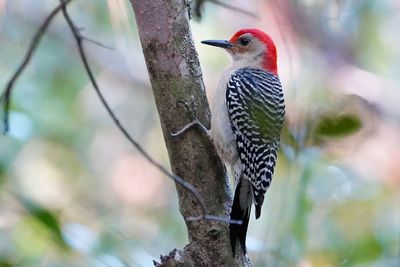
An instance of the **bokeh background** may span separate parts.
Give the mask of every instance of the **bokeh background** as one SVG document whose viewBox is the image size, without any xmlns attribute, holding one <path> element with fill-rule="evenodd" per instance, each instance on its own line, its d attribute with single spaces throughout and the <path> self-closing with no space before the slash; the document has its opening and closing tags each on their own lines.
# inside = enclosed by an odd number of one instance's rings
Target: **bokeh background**
<svg viewBox="0 0 400 267">
<path fill-rule="evenodd" d="M 213 98 L 218 77 L 229 62 L 228 55 L 221 50 L 200 45 L 202 39 L 227 39 L 240 28 L 257 27 L 269 33 L 276 40 L 279 56 L 279 71 L 286 97 L 287 119 L 275 178 L 267 194 L 262 218 L 255 222 L 252 216 L 248 237 L 248 250 L 254 266 L 342 267 L 400 267 L 400 0 L 342 0 L 236 0 L 223 2 L 251 13 L 231 9 L 212 2 L 195 1 L 193 10 L 200 12 L 201 18 L 194 16 L 192 23 L 193 36 L 200 58 L 209 100 Z M 186 228 L 179 212 L 174 184 L 146 161 L 129 143 L 116 128 L 95 94 L 84 71 L 72 37 L 64 20 L 59 16 L 52 24 L 32 61 L 15 86 L 10 115 L 10 133 L 0 136 L 0 266 L 151 266 L 153 260 L 175 248 L 182 248 L 187 242 Z M 111 47 L 107 49 L 89 42 L 84 45 L 102 91 L 120 120 L 136 140 L 158 161 L 168 167 L 169 163 L 130 4 L 127 0 L 88 0 L 72 2 L 69 11 L 84 35 Z M 52 0 L 0 0 L 0 86 L 2 90 L 21 60 L 35 31 L 46 16 L 59 2 Z"/>
</svg>

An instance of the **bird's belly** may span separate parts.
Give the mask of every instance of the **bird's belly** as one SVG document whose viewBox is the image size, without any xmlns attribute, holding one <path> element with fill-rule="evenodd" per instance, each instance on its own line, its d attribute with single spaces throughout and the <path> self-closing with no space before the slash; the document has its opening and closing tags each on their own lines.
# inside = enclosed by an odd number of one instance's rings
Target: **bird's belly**
<svg viewBox="0 0 400 267">
<path fill-rule="evenodd" d="M 216 111 L 216 110 L 212 113 L 211 124 L 211 134 L 214 145 L 217 151 L 220 158 L 227 163 L 231 165 L 235 163 L 238 158 L 238 153 L 237 151 L 235 137 L 231 128 L 231 125 L 226 108 L 222 110 Z M 214 105 L 214 108 L 226 107 L 224 103 L 223 105 Z M 221 99 L 217 100 L 215 101 L 221 101 Z"/>
</svg>

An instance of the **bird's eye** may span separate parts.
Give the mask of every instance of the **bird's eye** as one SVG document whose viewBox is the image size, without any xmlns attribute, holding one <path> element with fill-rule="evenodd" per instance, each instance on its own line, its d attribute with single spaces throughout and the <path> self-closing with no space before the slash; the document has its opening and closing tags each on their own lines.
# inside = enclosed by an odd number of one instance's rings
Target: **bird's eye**
<svg viewBox="0 0 400 267">
<path fill-rule="evenodd" d="M 240 39 L 239 37 L 239 41 L 240 45 L 245 46 L 247 46 L 250 42 L 251 41 L 250 38 L 245 37 L 241 37 Z"/>
</svg>

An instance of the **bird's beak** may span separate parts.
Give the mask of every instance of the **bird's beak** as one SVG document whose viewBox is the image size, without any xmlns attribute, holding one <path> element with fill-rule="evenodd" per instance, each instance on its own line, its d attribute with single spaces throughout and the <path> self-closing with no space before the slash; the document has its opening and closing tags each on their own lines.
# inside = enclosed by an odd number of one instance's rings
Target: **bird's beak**
<svg viewBox="0 0 400 267">
<path fill-rule="evenodd" d="M 207 45 L 209 45 L 223 48 L 228 49 L 233 47 L 233 44 L 226 40 L 205 40 L 203 41 L 200 42 Z"/>
</svg>

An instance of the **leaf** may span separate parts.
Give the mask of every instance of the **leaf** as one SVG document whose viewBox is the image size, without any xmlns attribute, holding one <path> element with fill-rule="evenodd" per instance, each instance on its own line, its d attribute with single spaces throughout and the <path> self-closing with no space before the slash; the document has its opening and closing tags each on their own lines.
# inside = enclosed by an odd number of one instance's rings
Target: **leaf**
<svg viewBox="0 0 400 267">
<path fill-rule="evenodd" d="M 16 266 L 12 263 L 10 263 L 12 262 L 5 259 L 1 259 L 0 262 L 0 267 L 9 267 Z"/>
<path fill-rule="evenodd" d="M 328 137 L 333 137 L 337 138 L 340 137 L 344 137 L 353 134 L 362 128 L 362 123 L 358 116 L 354 114 L 343 114 L 345 115 L 333 116 L 323 116 L 319 121 L 317 125 L 315 133 L 318 135 Z"/>
<path fill-rule="evenodd" d="M 52 211 L 29 200 L 20 198 L 21 202 L 33 219 L 34 219 L 48 230 L 52 236 L 54 240 L 60 247 L 64 249 L 68 249 L 68 246 L 65 241 L 63 237 L 61 229 L 59 220 L 54 211 Z"/>
</svg>

